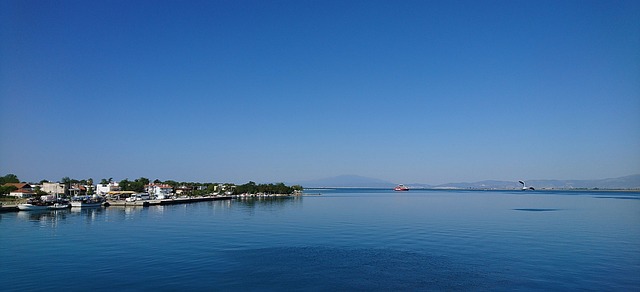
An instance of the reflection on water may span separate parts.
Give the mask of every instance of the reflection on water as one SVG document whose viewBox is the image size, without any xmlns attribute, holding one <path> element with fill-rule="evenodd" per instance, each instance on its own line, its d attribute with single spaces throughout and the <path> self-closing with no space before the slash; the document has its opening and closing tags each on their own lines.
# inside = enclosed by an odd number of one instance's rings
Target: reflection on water
<svg viewBox="0 0 640 292">
<path fill-rule="evenodd" d="M 19 219 L 36 223 L 42 226 L 49 226 L 54 227 L 59 223 L 72 217 L 78 217 L 83 219 L 87 224 L 96 221 L 106 210 L 102 207 L 98 208 L 74 208 L 58 210 L 41 210 L 21 211 L 17 212 L 16 217 Z"/>
<path fill-rule="evenodd" d="M 233 200 L 235 204 L 241 204 L 249 206 L 262 205 L 289 205 L 293 203 L 298 204 L 302 203 L 302 196 L 297 196 L 281 197 L 276 196 L 272 197 L 244 197 Z"/>
<path fill-rule="evenodd" d="M 554 211 L 562 210 L 562 209 L 544 208 L 517 208 L 512 210 L 521 211 L 526 211 L 537 212 Z"/>
<path fill-rule="evenodd" d="M 293 196 L 289 197 L 246 197 L 235 199 L 233 200 L 233 204 L 240 207 L 245 213 L 254 216 L 257 208 L 265 212 L 272 212 L 276 213 L 288 208 L 297 207 L 301 207 L 303 200 L 301 196 Z"/>
<path fill-rule="evenodd" d="M 108 217 L 108 221 L 132 220 L 135 220 L 138 216 L 138 215 L 147 210 L 147 207 L 137 206 L 109 206 L 106 210 L 106 214 Z"/>
<path fill-rule="evenodd" d="M 70 215 L 70 211 L 67 209 L 63 210 L 52 210 L 22 211 L 18 212 L 17 217 L 20 219 L 29 221 L 37 224 L 42 227 L 56 227 L 60 221 L 65 220 Z"/>
<path fill-rule="evenodd" d="M 74 216 L 81 216 L 86 219 L 85 222 L 90 223 L 95 221 L 106 211 L 104 207 L 95 207 L 93 208 L 71 208 L 70 211 Z"/>
<path fill-rule="evenodd" d="M 106 221 L 133 220 L 145 214 L 151 214 L 155 216 L 161 216 L 166 212 L 174 212 L 178 210 L 185 212 L 198 212 L 198 210 L 205 209 L 213 213 L 220 211 L 227 210 L 233 206 L 240 206 L 244 210 L 248 210 L 258 208 L 265 208 L 272 211 L 282 210 L 294 206 L 302 204 L 302 197 L 297 196 L 295 197 L 257 197 L 227 200 L 210 201 L 186 204 L 166 205 L 156 205 L 147 207 L 139 206 L 117 206 L 86 208 L 74 208 L 59 210 L 43 210 L 12 212 L 6 214 L 5 216 L 12 216 L 17 214 L 17 218 L 24 220 L 43 223 L 46 222 L 53 224 L 60 220 L 65 220 L 70 216 L 79 216 L 85 219 L 84 221 L 89 223 L 97 220 L 100 216 L 104 216 Z M 0 219 L 2 218 L 2 214 L 0 214 Z"/>
</svg>

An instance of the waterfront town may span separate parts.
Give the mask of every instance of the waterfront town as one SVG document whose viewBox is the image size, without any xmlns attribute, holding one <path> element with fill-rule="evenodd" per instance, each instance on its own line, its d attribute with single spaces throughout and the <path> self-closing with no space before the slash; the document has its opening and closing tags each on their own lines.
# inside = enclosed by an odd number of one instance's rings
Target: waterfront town
<svg viewBox="0 0 640 292">
<path fill-rule="evenodd" d="M 93 179 L 77 180 L 66 177 L 57 182 L 52 182 L 45 180 L 35 183 L 21 182 L 14 174 L 8 174 L 0 178 L 0 210 L 6 211 L 46 209 L 61 209 L 71 207 L 90 207 L 110 205 L 119 206 L 139 206 L 162 205 L 237 198 L 264 197 L 287 197 L 301 194 L 303 189 L 300 185 L 287 186 L 283 183 L 269 184 L 258 184 L 251 182 L 241 185 L 237 185 L 229 183 L 212 183 L 178 182 L 172 180 L 162 181 L 157 179 L 153 181 L 143 177 L 131 181 L 127 179 L 115 181 L 111 178 L 102 180 L 98 183 L 94 183 Z"/>
</svg>

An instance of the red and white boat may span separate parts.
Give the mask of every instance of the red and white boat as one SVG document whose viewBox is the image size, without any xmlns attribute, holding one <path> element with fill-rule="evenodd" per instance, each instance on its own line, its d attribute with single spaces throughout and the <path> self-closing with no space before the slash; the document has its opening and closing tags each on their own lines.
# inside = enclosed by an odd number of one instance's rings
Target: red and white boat
<svg viewBox="0 0 640 292">
<path fill-rule="evenodd" d="M 410 189 L 402 184 L 400 184 L 394 188 L 394 191 L 407 191 Z"/>
</svg>

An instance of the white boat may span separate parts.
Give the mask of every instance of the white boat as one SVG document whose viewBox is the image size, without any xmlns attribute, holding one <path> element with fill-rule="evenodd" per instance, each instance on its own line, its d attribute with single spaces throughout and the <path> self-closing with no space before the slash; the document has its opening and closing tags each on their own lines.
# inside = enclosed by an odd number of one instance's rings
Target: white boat
<svg viewBox="0 0 640 292">
<path fill-rule="evenodd" d="M 24 204 L 18 204 L 18 209 L 23 211 L 40 210 L 48 210 L 49 208 L 49 206 L 44 204 L 26 203 L 22 203 Z"/>
<path fill-rule="evenodd" d="M 77 201 L 73 201 L 69 204 L 71 204 L 71 207 L 77 207 L 81 208 L 86 207 L 98 207 L 102 205 L 102 202 L 93 202 Z"/>
<path fill-rule="evenodd" d="M 66 203 L 56 202 L 56 203 L 36 201 L 34 200 L 32 201 L 28 201 L 27 203 L 19 204 L 18 205 L 18 209 L 24 211 L 47 210 L 54 210 L 65 209 L 70 207 L 70 205 Z"/>
<path fill-rule="evenodd" d="M 81 208 L 94 207 L 99 207 L 103 204 L 103 200 L 99 198 L 83 197 L 74 197 L 74 198 L 70 203 L 72 208 L 73 207 Z"/>
<path fill-rule="evenodd" d="M 66 209 L 70 207 L 70 205 L 66 203 L 55 203 L 52 205 L 46 206 L 51 210 L 55 210 Z"/>
<path fill-rule="evenodd" d="M 69 208 L 70 206 L 69 202 L 65 200 L 60 200 L 57 195 L 46 195 L 39 198 L 32 198 L 26 201 L 28 202 L 22 204 L 18 204 L 18 209 L 24 211 L 47 210 L 57 210 Z"/>
</svg>

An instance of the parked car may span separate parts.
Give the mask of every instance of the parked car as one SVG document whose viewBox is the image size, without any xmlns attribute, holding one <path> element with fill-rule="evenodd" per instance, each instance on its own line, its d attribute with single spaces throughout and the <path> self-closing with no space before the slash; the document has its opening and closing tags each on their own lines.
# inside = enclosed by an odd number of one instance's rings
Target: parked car
<svg viewBox="0 0 640 292">
<path fill-rule="evenodd" d="M 139 193 L 135 194 L 132 194 L 129 198 L 125 199 L 128 202 L 132 202 L 142 200 L 150 200 L 150 195 L 147 193 Z"/>
</svg>

